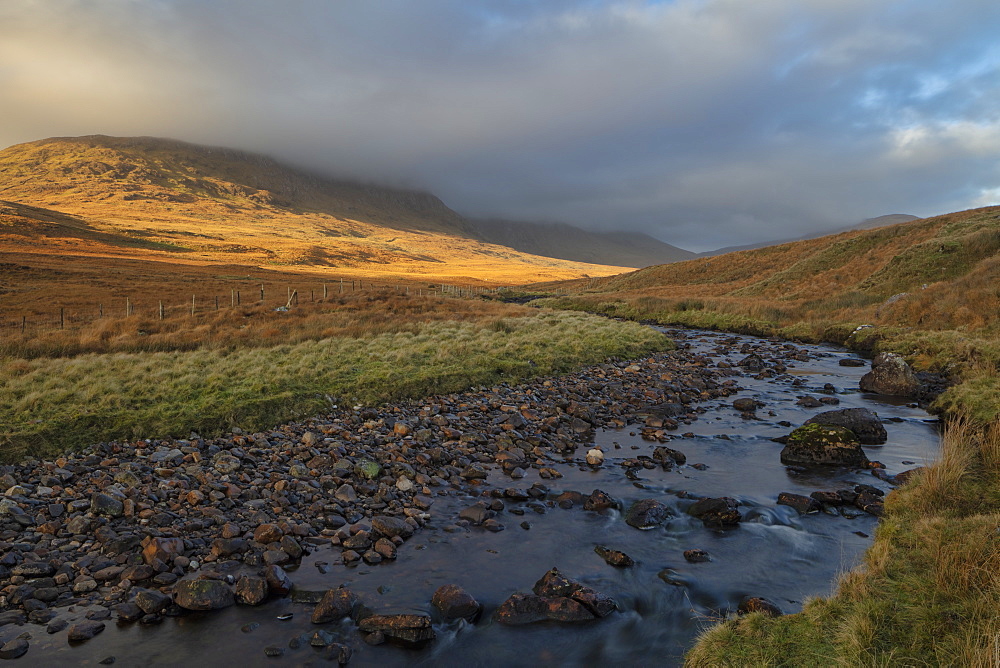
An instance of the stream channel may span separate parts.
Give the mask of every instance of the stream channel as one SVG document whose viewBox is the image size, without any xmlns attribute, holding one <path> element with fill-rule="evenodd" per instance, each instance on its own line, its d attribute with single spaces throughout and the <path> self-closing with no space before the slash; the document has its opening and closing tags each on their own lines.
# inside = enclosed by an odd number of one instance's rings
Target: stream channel
<svg viewBox="0 0 1000 668">
<path fill-rule="evenodd" d="M 398 560 L 392 564 L 343 566 L 330 548 L 318 548 L 290 573 L 299 590 L 321 591 L 344 584 L 377 613 L 435 614 L 429 601 L 436 588 L 457 583 L 484 605 L 477 624 L 436 622 L 436 639 L 422 650 L 365 645 L 351 619 L 323 626 L 352 648 L 351 666 L 539 666 L 544 665 L 677 666 L 699 632 L 735 608 L 744 596 L 764 596 L 789 614 L 798 611 L 807 597 L 830 594 L 838 574 L 858 564 L 878 520 L 863 511 L 802 514 L 775 501 L 782 491 L 801 495 L 868 484 L 887 491 L 892 487 L 863 469 L 793 470 L 779 463 L 780 444 L 772 441 L 823 410 L 863 407 L 876 411 L 889 432 L 886 445 L 864 447 L 891 475 L 933 461 L 940 444 L 936 419 L 908 402 L 859 392 L 858 380 L 869 368 L 839 366 L 839 360 L 857 356 L 843 349 L 795 344 L 808 360 L 791 360 L 784 374 L 759 379 L 748 373 L 733 374 L 742 391 L 723 400 L 707 400 L 698 419 L 674 432 L 668 446 L 686 454 L 688 464 L 668 470 L 643 469 L 631 480 L 619 463 L 624 459 L 650 453 L 658 443 L 641 439 L 638 425 L 594 434 L 607 459 L 597 469 L 581 464 L 586 448 L 578 448 L 573 463 L 560 464 L 561 479 L 543 481 L 550 487 L 549 503 L 509 501 L 499 517 L 507 530 L 496 533 L 473 527 L 456 530 L 453 518 L 477 498 L 446 496 L 435 502 L 432 521 L 400 548 Z M 172 618 L 152 627 L 135 624 L 116 627 L 74 648 L 34 634 L 32 656 L 50 666 L 94 666 L 110 655 L 122 666 L 331 665 L 326 656 L 309 645 L 312 606 L 291 596 L 254 608 L 242 606 Z M 497 607 L 515 591 L 526 592 L 551 567 L 615 599 L 619 609 L 604 619 L 577 625 L 548 622 L 506 627 L 491 618 Z M 638 499 L 655 498 L 672 507 L 677 517 L 647 532 L 628 527 L 620 510 L 563 509 L 551 502 L 560 491 L 575 490 L 585 494 L 601 488 L 627 507 Z M 763 355 L 780 353 L 784 343 L 728 334 L 689 330 L 668 330 L 680 345 L 734 366 L 745 356 L 740 347 L 748 343 Z M 698 497 L 730 496 L 739 500 L 744 519 L 737 527 L 711 530 L 682 510 L 691 503 L 680 491 Z M 630 568 L 609 567 L 593 550 L 598 543 L 626 553 L 637 562 Z M 745 396 L 763 402 L 756 419 L 745 419 L 731 402 Z M 804 409 L 796 400 L 804 395 L 837 397 L 839 405 Z M 712 561 L 689 564 L 682 553 L 694 547 L 707 551 Z M 510 479 L 495 470 L 486 484 L 502 489 L 510 486 Z M 286 647 L 282 658 L 265 657 L 264 646 Z M 538 472 L 532 469 L 522 483 L 536 482 Z"/>
</svg>

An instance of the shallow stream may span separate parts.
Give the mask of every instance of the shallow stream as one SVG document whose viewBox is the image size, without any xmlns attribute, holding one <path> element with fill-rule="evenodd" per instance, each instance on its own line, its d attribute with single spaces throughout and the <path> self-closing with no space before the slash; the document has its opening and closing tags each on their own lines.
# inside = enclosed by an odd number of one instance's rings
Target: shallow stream
<svg viewBox="0 0 1000 668">
<path fill-rule="evenodd" d="M 868 367 L 839 367 L 838 361 L 854 354 L 823 346 L 795 346 L 808 352 L 808 361 L 789 361 L 787 373 L 773 378 L 733 375 L 743 391 L 726 399 L 704 402 L 699 419 L 674 431 L 668 446 L 686 453 L 687 464 L 672 470 L 640 469 L 636 480 L 628 478 L 620 460 L 651 452 L 658 443 L 642 440 L 637 427 L 596 433 L 595 442 L 607 454 L 603 467 L 561 464 L 562 479 L 543 481 L 550 487 L 549 502 L 509 502 L 499 517 L 507 529 L 498 533 L 453 525 L 459 511 L 473 503 L 477 497 L 436 496 L 432 522 L 401 547 L 396 563 L 345 567 L 330 548 L 315 549 L 290 576 L 301 591 L 321 591 L 344 584 L 376 612 L 434 614 L 429 600 L 439 586 L 452 583 L 462 586 L 485 606 L 482 618 L 475 626 L 462 622 L 436 625 L 437 640 L 421 650 L 365 646 L 351 621 L 325 627 L 354 649 L 351 666 L 494 666 L 593 665 L 667 666 L 678 664 L 700 630 L 730 611 L 747 595 L 767 597 L 788 613 L 798 611 L 806 597 L 830 594 L 836 575 L 857 565 L 876 525 L 876 517 L 860 512 L 853 518 L 823 512 L 801 516 L 791 507 L 776 505 L 778 493 L 844 489 L 863 482 L 887 491 L 892 488 L 866 471 L 839 469 L 801 473 L 779 463 L 780 444 L 772 441 L 824 409 L 867 407 L 879 413 L 890 437 L 884 446 L 864 446 L 870 459 L 881 461 L 891 475 L 932 461 L 938 448 L 937 421 L 918 407 L 858 392 L 858 381 Z M 329 665 L 320 652 L 309 646 L 311 605 L 289 597 L 254 608 L 236 606 L 217 612 L 168 618 L 159 626 L 115 626 L 76 648 L 33 634 L 31 656 L 50 665 L 95 665 L 113 655 L 117 665 Z M 549 623 L 507 627 L 492 621 L 491 614 L 513 591 L 526 591 L 552 566 L 618 601 L 619 611 L 603 619 L 577 626 Z M 675 508 L 678 518 L 647 532 L 626 525 L 621 512 L 564 509 L 551 502 L 559 491 L 573 490 L 588 494 L 597 487 L 627 505 L 651 496 Z M 682 491 L 700 496 L 731 496 L 740 500 L 744 521 L 734 529 L 710 529 L 683 512 Z M 726 334 L 680 330 L 679 341 L 719 362 L 738 363 L 744 342 L 777 352 L 785 344 Z M 608 566 L 593 550 L 598 543 L 625 552 L 638 562 L 631 569 Z M 742 396 L 764 402 L 755 419 L 744 419 L 731 403 Z M 838 405 L 804 409 L 795 402 L 803 395 L 839 398 Z M 711 562 L 688 564 L 682 553 L 693 547 L 709 552 Z M 262 649 L 270 644 L 287 648 L 282 658 L 266 658 Z M 488 483 L 502 489 L 512 482 L 495 470 Z M 526 487 L 537 479 L 533 469 L 518 486 Z M 667 568 L 672 584 L 660 578 Z M 573 454 L 581 462 L 585 447 Z"/>
</svg>

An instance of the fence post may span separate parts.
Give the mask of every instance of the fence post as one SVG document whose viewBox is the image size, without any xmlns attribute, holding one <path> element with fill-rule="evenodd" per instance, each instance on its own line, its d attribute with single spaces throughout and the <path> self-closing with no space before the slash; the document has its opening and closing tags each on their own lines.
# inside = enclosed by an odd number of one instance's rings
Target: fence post
<svg viewBox="0 0 1000 668">
<path fill-rule="evenodd" d="M 236 291 L 236 302 L 237 306 L 239 306 L 241 302 L 240 295 L 240 291 Z"/>
<path fill-rule="evenodd" d="M 64 307 L 60 307 L 60 329 L 64 329 Z"/>
<path fill-rule="evenodd" d="M 236 303 L 235 293 L 235 289 L 231 289 L 231 307 L 235 307 Z"/>
<path fill-rule="evenodd" d="M 126 304 L 125 315 L 127 318 L 130 314 L 131 307 L 130 303 L 130 299 L 126 296 Z"/>
<path fill-rule="evenodd" d="M 260 289 L 260 301 L 264 302 L 265 295 L 264 286 L 265 285 L 261 284 Z"/>
<path fill-rule="evenodd" d="M 158 310 L 159 320 L 163 321 L 164 317 L 164 311 L 163 304 L 162 300 L 159 301 Z"/>
<path fill-rule="evenodd" d="M 99 304 L 99 317 L 103 318 L 103 304 Z"/>
<path fill-rule="evenodd" d="M 23 334 L 25 333 L 26 323 L 26 316 L 22 316 L 21 331 L 22 335 Z"/>
<path fill-rule="evenodd" d="M 328 296 L 327 285 L 325 282 L 323 285 L 323 299 L 326 300 Z"/>
<path fill-rule="evenodd" d="M 217 295 L 215 297 L 215 310 L 218 311 L 219 309 L 219 299 Z"/>
<path fill-rule="evenodd" d="M 195 316 L 195 295 L 192 295 L 191 308 L 191 316 Z"/>
</svg>

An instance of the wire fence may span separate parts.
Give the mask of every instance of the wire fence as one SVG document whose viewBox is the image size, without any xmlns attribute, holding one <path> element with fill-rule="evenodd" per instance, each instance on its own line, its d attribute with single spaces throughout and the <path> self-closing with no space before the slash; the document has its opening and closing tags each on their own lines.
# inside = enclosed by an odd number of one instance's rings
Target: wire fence
<svg viewBox="0 0 1000 668">
<path fill-rule="evenodd" d="M 212 315 L 222 310 L 252 307 L 288 310 L 310 303 L 330 302 L 344 296 L 364 292 L 424 296 L 445 296 L 457 298 L 477 298 L 484 295 L 496 295 L 510 288 L 493 288 L 471 285 L 443 284 L 429 284 L 423 287 L 404 284 L 391 284 L 355 279 L 341 279 L 331 282 L 293 285 L 289 284 L 259 283 L 227 288 L 214 294 L 210 291 L 192 292 L 189 298 L 175 294 L 163 299 L 128 295 L 88 305 L 53 306 L 49 309 L 35 309 L 30 313 L 0 312 L 0 333 L 26 335 L 61 329 L 65 330 L 78 329 L 102 320 L 135 317 L 165 320 L 186 316 L 195 319 Z"/>
</svg>

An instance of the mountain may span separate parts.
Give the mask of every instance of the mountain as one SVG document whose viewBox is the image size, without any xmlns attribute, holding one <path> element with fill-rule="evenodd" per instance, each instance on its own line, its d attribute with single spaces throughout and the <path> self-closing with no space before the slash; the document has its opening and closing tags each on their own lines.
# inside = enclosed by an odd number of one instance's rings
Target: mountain
<svg viewBox="0 0 1000 668">
<path fill-rule="evenodd" d="M 693 258 L 696 254 L 660 241 L 645 234 L 624 232 L 592 232 L 562 223 L 544 223 L 522 222 L 494 219 L 471 220 L 475 234 L 483 240 L 536 255 L 598 264 L 639 268 Z"/>
<path fill-rule="evenodd" d="M 825 231 L 808 234 L 800 237 L 769 241 L 739 246 L 730 246 L 698 254 L 703 257 L 722 255 L 728 253 L 767 247 L 803 240 L 812 239 L 833 234 L 854 230 L 874 229 L 881 227 L 909 222 L 920 219 L 919 217 L 906 214 L 889 214 L 867 219 L 857 224 Z"/>
<path fill-rule="evenodd" d="M 479 239 L 473 225 L 430 193 L 333 179 L 303 171 L 257 154 L 152 137 L 93 136 L 44 139 L 0 150 L 0 200 L 7 202 L 7 213 L 0 217 L 0 250 L 53 253 L 58 248 L 78 254 L 147 257 L 176 262 L 298 268 L 361 276 L 391 276 L 453 282 L 478 279 L 515 284 L 540 280 L 607 275 L 627 269 L 538 256 Z"/>
</svg>

